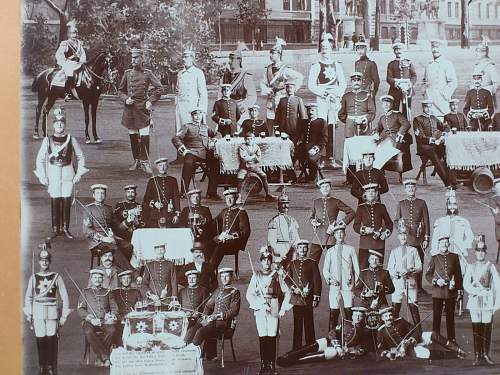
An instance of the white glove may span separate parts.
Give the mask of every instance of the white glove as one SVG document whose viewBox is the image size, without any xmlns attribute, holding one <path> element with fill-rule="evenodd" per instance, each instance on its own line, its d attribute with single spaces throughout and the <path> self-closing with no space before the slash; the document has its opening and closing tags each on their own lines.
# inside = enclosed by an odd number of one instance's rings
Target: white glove
<svg viewBox="0 0 500 375">
<path fill-rule="evenodd" d="M 44 178 L 40 178 L 39 180 L 42 185 L 47 186 L 48 186 L 49 182 L 49 179 L 46 177 L 42 177 Z"/>
<path fill-rule="evenodd" d="M 160 202 L 156 201 L 155 203 L 154 201 L 154 207 L 158 209 L 159 209 L 163 208 L 163 204 Z"/>
<path fill-rule="evenodd" d="M 127 105 L 131 105 L 134 104 L 134 100 L 130 97 L 128 97 L 125 102 Z"/>
<path fill-rule="evenodd" d="M 149 111 L 149 109 L 150 111 L 152 107 L 152 103 L 148 100 L 149 101 L 146 101 L 145 105 L 145 109 Z"/>
</svg>

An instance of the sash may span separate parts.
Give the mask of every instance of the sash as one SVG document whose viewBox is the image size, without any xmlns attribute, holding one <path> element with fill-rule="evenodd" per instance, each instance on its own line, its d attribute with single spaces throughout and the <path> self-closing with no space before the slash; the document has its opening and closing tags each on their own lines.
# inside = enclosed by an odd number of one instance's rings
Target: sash
<svg viewBox="0 0 500 375">
<path fill-rule="evenodd" d="M 56 273 L 55 276 L 47 287 L 43 290 L 41 290 L 39 294 L 35 294 L 37 295 L 33 297 L 36 299 L 37 298 L 41 298 L 46 297 L 46 296 L 52 288 L 57 280 L 59 276 L 60 275 Z M 37 281 L 36 280 L 35 276 L 33 274 L 33 282 Z"/>
<path fill-rule="evenodd" d="M 52 158 L 57 158 L 59 155 L 69 143 L 71 139 L 70 133 L 69 135 L 68 133 L 66 141 L 61 145 L 59 146 L 54 145 L 54 147 L 52 153 L 49 154 L 49 159 Z M 50 141 L 49 142 L 50 144 Z"/>
<path fill-rule="evenodd" d="M 239 86 L 247 72 L 248 71 L 242 70 L 241 70 L 231 83 L 231 89 L 233 90 L 238 86 Z"/>
<path fill-rule="evenodd" d="M 267 84 L 271 87 L 280 76 L 284 70 L 287 66 L 286 64 L 283 64 L 279 69 L 274 75 L 270 82 Z"/>
</svg>

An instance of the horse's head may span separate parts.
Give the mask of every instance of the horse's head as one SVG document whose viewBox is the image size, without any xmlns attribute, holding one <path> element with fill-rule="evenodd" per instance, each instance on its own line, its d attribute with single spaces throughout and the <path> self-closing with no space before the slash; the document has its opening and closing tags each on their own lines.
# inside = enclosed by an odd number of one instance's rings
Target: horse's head
<svg viewBox="0 0 500 375">
<path fill-rule="evenodd" d="M 113 70 L 116 65 L 117 61 L 115 54 L 110 50 L 105 50 L 98 53 L 93 60 L 89 64 L 92 70 L 96 72 L 101 72 Z"/>
</svg>

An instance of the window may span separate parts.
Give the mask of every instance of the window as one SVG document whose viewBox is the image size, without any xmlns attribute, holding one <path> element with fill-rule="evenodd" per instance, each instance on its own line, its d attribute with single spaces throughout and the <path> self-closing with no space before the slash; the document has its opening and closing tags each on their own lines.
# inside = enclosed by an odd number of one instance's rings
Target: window
<svg viewBox="0 0 500 375">
<path fill-rule="evenodd" d="M 297 11 L 302 11 L 307 10 L 306 8 L 307 2 L 306 4 L 306 0 L 292 0 L 292 10 Z"/>
<path fill-rule="evenodd" d="M 283 10 L 290 10 L 290 0 L 283 0 Z"/>
<path fill-rule="evenodd" d="M 386 10 L 387 7 L 386 0 L 380 0 L 380 8 L 381 14 L 385 14 L 387 13 Z"/>
<path fill-rule="evenodd" d="M 459 3 L 455 3 L 455 17 L 458 18 L 459 16 Z"/>
<path fill-rule="evenodd" d="M 452 16 L 452 3 L 450 2 L 448 2 L 448 18 L 451 18 Z"/>
<path fill-rule="evenodd" d="M 481 3 L 478 3 L 478 18 L 480 19 L 482 18 L 481 11 Z"/>
<path fill-rule="evenodd" d="M 487 4 L 486 7 L 486 18 L 489 19 L 490 17 L 490 10 L 491 4 Z"/>
<path fill-rule="evenodd" d="M 498 19 L 499 17 L 499 5 L 495 5 L 495 18 Z"/>
<path fill-rule="evenodd" d="M 395 7 L 394 0 L 389 0 L 389 14 L 393 15 L 394 13 L 395 15 Z"/>
</svg>

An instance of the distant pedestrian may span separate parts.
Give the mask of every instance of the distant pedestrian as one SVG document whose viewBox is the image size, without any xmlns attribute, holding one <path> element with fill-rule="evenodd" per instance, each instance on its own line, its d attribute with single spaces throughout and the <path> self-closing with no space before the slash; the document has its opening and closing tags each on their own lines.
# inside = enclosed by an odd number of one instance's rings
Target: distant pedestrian
<svg viewBox="0 0 500 375">
<path fill-rule="evenodd" d="M 359 40 L 358 41 L 358 37 L 355 32 L 353 32 L 352 39 L 353 46 L 352 47 L 354 51 L 355 49 L 355 47 Z"/>
</svg>

